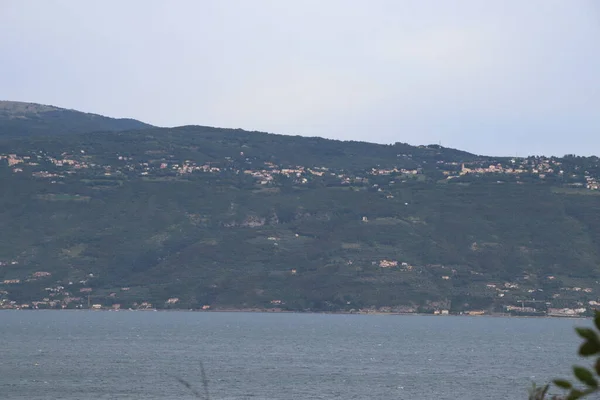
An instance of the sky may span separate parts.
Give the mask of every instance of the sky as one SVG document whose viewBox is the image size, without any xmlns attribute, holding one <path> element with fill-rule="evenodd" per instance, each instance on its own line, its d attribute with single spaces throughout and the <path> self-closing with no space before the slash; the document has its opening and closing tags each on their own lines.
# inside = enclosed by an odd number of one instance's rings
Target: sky
<svg viewBox="0 0 600 400">
<path fill-rule="evenodd" d="M 159 126 L 202 125 L 380 143 L 438 144 L 479 154 L 512 156 L 541 155 L 600 155 L 600 2 L 595 0 L 251 0 L 106 0 L 93 2 L 50 0 L 0 0 L 0 99 L 42 103 L 115 117 L 131 117 Z"/>
</svg>

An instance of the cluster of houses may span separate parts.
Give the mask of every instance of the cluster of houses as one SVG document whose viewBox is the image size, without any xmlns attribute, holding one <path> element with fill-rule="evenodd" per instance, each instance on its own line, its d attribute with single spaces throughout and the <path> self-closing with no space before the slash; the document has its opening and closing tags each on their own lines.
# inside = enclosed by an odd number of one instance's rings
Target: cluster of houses
<svg viewBox="0 0 600 400">
<path fill-rule="evenodd" d="M 218 174 L 224 172 L 230 172 L 252 176 L 259 185 L 267 185 L 273 182 L 278 174 L 293 179 L 296 184 L 306 184 L 311 178 L 329 176 L 337 179 L 343 185 L 365 185 L 369 183 L 369 176 L 416 176 L 423 173 L 423 169 L 385 168 L 377 167 L 363 171 L 362 176 L 341 171 L 334 171 L 326 167 L 283 166 L 270 162 L 265 162 L 260 166 L 253 166 L 252 161 L 246 158 L 246 167 L 235 166 L 232 157 L 225 157 L 222 161 L 199 164 L 191 160 L 177 160 L 171 155 L 154 159 L 136 160 L 132 157 L 113 154 L 114 162 L 110 164 L 94 162 L 95 156 L 80 150 L 75 152 L 50 155 L 40 151 L 33 151 L 26 155 L 10 154 L 0 154 L 0 161 L 5 160 L 14 173 L 30 172 L 35 178 L 58 179 L 74 174 L 79 170 L 85 170 L 88 174 L 92 172 L 104 177 L 132 175 L 146 177 L 170 175 L 185 175 L 199 172 Z M 543 179 L 550 175 L 556 175 L 566 178 L 565 184 L 597 191 L 600 187 L 599 178 L 594 173 L 565 165 L 560 159 L 543 157 L 530 157 L 499 161 L 479 160 L 466 163 L 440 160 L 435 166 L 450 180 L 469 175 L 496 174 L 520 175 L 531 174 Z"/>
<path fill-rule="evenodd" d="M 534 297 L 544 298 L 544 290 L 513 282 L 489 282 L 484 284 L 483 291 L 495 291 L 495 296 L 505 302 L 504 311 L 513 314 L 522 314 L 560 316 L 581 316 L 592 310 L 600 307 L 600 301 L 592 300 L 595 290 L 591 287 L 567 286 L 556 288 L 550 296 L 553 301 L 534 301 Z M 94 289 L 89 286 L 89 280 L 95 278 L 94 274 L 88 274 L 85 278 L 75 282 L 69 281 L 61 282 L 45 287 L 39 299 L 26 303 L 18 303 L 10 300 L 11 287 L 39 280 L 51 280 L 52 274 L 46 271 L 36 271 L 18 278 L 11 278 L 0 281 L 0 308 L 18 309 L 63 308 L 120 309 L 121 305 L 115 301 L 119 294 L 115 291 L 105 295 L 93 295 Z M 407 272 L 420 273 L 427 271 L 440 274 L 440 280 L 451 280 L 456 270 L 448 266 L 440 265 L 414 266 L 406 262 L 388 258 L 371 261 L 373 267 Z M 178 308 L 181 303 L 179 297 L 170 297 L 157 308 Z M 149 310 L 157 307 L 145 301 L 137 303 L 127 306 L 139 310 Z M 567 302 L 575 307 L 555 307 L 554 300 L 562 301 L 562 293 L 569 294 Z M 408 313 L 417 311 L 404 310 L 400 311 L 394 308 L 389 309 L 364 310 L 360 312 L 397 312 Z M 448 308 L 432 308 L 433 315 L 449 315 Z M 0 267 L 19 265 L 17 260 L 0 262 Z M 284 305 L 285 301 L 281 299 L 272 299 L 271 306 L 278 307 Z M 470 315 L 480 315 L 479 310 L 462 311 Z M 551 281 L 557 279 L 553 276 L 545 276 L 544 280 Z M 121 287 L 120 292 L 128 292 L 130 287 Z M 280 239 L 274 236 L 266 239 L 276 242 Z M 297 275 L 297 269 L 290 269 L 290 275 Z M 202 310 L 209 310 L 211 305 L 203 305 Z M 523 277 L 523 281 L 530 281 L 529 275 Z M 532 298 L 529 300 L 514 300 L 518 298 Z M 354 260 L 348 260 L 347 264 L 352 265 Z M 102 299 L 109 302 L 97 302 Z M 564 301 L 556 304 L 566 304 Z"/>
<path fill-rule="evenodd" d="M 66 287 L 60 284 L 53 285 L 45 288 L 39 299 L 27 302 L 17 302 L 10 299 L 11 285 L 24 284 L 24 280 L 12 279 L 0 282 L 0 309 L 81 309 L 104 310 L 121 310 L 123 306 L 115 301 L 118 296 L 116 292 L 112 292 L 107 296 L 94 296 L 92 288 L 84 287 L 69 289 L 75 283 L 71 282 L 65 283 Z M 551 316 L 556 317 L 578 317 L 587 316 L 592 311 L 600 308 L 600 301 L 591 300 L 584 303 L 580 301 L 574 302 L 575 307 L 559 307 L 553 306 L 552 302 L 529 300 L 514 300 L 509 304 L 504 305 L 504 313 L 514 315 Z M 385 313 L 406 314 L 423 312 L 441 316 L 453 314 L 468 315 L 473 316 L 491 314 L 491 310 L 465 310 L 458 312 L 450 311 L 448 305 L 440 307 L 434 305 L 424 311 L 414 307 L 405 306 L 370 308 L 354 310 L 359 313 Z M 147 301 L 128 303 L 129 310 L 179 309 L 182 301 L 177 297 L 171 297 L 157 306 Z M 519 285 L 508 282 L 501 284 L 486 284 L 486 288 L 502 291 L 517 290 Z M 272 299 L 270 303 L 271 308 L 280 309 L 286 302 L 281 299 Z M 395 261 L 381 260 L 382 268 L 399 268 Z M 199 309 L 205 311 L 211 310 L 212 306 L 207 304 Z M 129 287 L 122 287 L 120 291 L 125 292 L 129 291 Z M 292 275 L 297 273 L 292 269 Z M 40 277 L 49 277 L 44 274 Z"/>
<path fill-rule="evenodd" d="M 467 163 L 449 162 L 440 161 L 438 163 L 447 180 L 450 180 L 469 175 L 502 174 L 513 175 L 518 177 L 524 174 L 529 174 L 537 177 L 542 180 L 552 175 L 558 176 L 565 181 L 565 185 L 575 187 L 586 188 L 590 190 L 600 190 L 600 178 L 589 171 L 582 170 L 577 166 L 570 169 L 561 161 L 555 158 L 539 157 L 530 157 L 528 158 L 514 158 L 507 162 L 475 161 Z M 595 166 L 596 171 L 600 168 L 600 164 Z"/>
<path fill-rule="evenodd" d="M 7 160 L 7 164 L 14 173 L 30 172 L 34 178 L 45 178 L 54 180 L 64 178 L 75 173 L 79 170 L 85 170 L 87 174 L 93 171 L 102 177 L 121 176 L 132 174 L 143 177 L 162 176 L 168 174 L 184 175 L 199 172 L 217 174 L 223 172 L 231 172 L 248 175 L 254 178 L 258 184 L 266 185 L 274 181 L 275 177 L 279 175 L 294 179 L 296 184 L 306 184 L 311 177 L 322 177 L 328 174 L 339 179 L 341 184 L 368 184 L 368 179 L 365 175 L 417 174 L 421 171 L 415 170 L 374 168 L 366 172 L 364 177 L 329 171 L 326 167 L 310 167 L 301 166 L 283 167 L 270 162 L 264 162 L 262 167 L 234 169 L 231 165 L 231 157 L 227 157 L 220 163 L 211 162 L 199 164 L 191 160 L 178 161 L 165 158 L 135 162 L 133 158 L 119 155 L 115 157 L 115 163 L 106 165 L 93 162 L 93 156 L 82 150 L 78 156 L 64 152 L 59 156 L 53 156 L 40 152 L 33 152 L 28 155 L 6 154 L 0 155 L 0 160 Z"/>
<path fill-rule="evenodd" d="M 494 173 L 517 174 L 531 173 L 538 174 L 542 178 L 544 178 L 546 174 L 558 173 L 563 175 L 564 171 L 560 167 L 562 163 L 556 160 L 543 157 L 542 158 L 524 159 L 511 159 L 508 164 L 483 162 L 474 162 L 472 166 L 468 166 L 464 163 L 461 163 L 461 168 L 458 174 L 463 175 L 471 173 Z"/>
</svg>

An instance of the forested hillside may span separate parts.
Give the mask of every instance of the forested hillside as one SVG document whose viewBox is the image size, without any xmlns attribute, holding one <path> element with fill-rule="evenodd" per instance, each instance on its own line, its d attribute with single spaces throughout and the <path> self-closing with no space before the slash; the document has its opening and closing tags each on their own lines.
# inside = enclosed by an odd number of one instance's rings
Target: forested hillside
<svg viewBox="0 0 600 400">
<path fill-rule="evenodd" d="M 57 135 L 73 133 L 81 133 L 97 131 L 119 131 L 148 128 L 152 126 L 133 119 L 118 119 L 50 106 L 31 103 L 8 101 L 0 101 L 0 137 L 20 137 L 40 135 Z"/>
<path fill-rule="evenodd" d="M 566 307 L 586 313 L 600 297 L 600 221 L 599 160 L 595 157 L 531 158 L 491 158 L 436 146 L 380 145 L 192 126 L 119 132 L 46 134 L 0 140 L 0 306 L 7 308 L 87 308 L 89 303 L 101 307 L 223 309 L 227 308 L 329 311 L 369 310 L 415 312 L 447 309 L 454 313 L 468 310 L 537 312 Z"/>
</svg>

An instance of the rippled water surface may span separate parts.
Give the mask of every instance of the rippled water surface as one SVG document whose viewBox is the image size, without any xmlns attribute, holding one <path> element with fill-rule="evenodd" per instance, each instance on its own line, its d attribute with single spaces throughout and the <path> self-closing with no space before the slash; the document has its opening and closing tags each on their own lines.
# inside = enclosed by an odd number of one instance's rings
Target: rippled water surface
<svg viewBox="0 0 600 400">
<path fill-rule="evenodd" d="M 196 397 L 176 378 L 184 379 L 202 391 L 200 362 L 204 363 L 211 399 L 476 399 L 525 399 L 532 381 L 543 382 L 551 378 L 570 375 L 570 365 L 581 361 L 575 356 L 579 341 L 572 327 L 591 325 L 587 320 L 515 318 L 241 313 L 40 311 L 1 311 L 0 316 L 0 399 L 58 399 L 73 400 L 110 399 L 192 399 Z"/>
</svg>

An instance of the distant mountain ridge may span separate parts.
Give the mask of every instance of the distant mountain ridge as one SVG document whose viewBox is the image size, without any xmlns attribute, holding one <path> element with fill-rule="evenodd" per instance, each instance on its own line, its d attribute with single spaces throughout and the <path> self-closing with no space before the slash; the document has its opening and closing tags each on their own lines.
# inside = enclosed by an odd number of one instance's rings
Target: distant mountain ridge
<svg viewBox="0 0 600 400">
<path fill-rule="evenodd" d="M 108 131 L 112 132 L 150 128 L 153 126 L 134 119 L 124 118 L 117 119 L 95 114 L 34 103 L 10 101 L 0 101 L 0 137 L 21 137 L 43 135 L 55 135 L 101 131 Z"/>
</svg>

